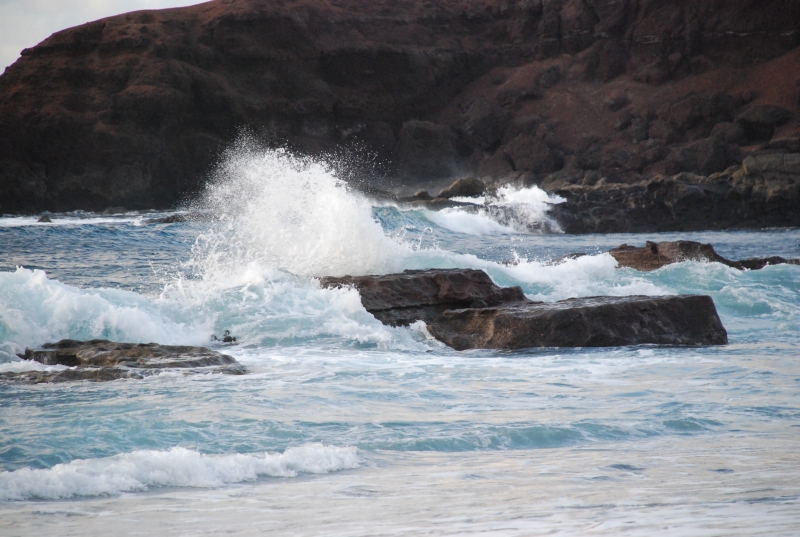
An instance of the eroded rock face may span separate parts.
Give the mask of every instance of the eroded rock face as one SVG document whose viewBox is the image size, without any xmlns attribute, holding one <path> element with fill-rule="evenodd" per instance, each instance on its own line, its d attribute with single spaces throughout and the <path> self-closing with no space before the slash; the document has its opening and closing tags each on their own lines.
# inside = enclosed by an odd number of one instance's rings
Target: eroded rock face
<svg viewBox="0 0 800 537">
<path fill-rule="evenodd" d="M 53 372 L 35 371 L 0 375 L 7 380 L 35 383 L 77 381 L 75 380 L 107 381 L 123 378 L 141 378 L 155 374 L 164 369 L 187 369 L 226 374 L 243 374 L 246 370 L 232 357 L 203 347 L 159 345 L 155 343 L 143 344 L 118 343 L 105 340 L 78 341 L 74 340 L 62 340 L 56 343 L 45 344 L 40 349 L 28 350 L 20 358 L 36 361 L 46 365 L 64 365 L 72 369 Z"/>
<path fill-rule="evenodd" d="M 762 227 L 800 226 L 800 153 L 769 150 L 746 157 L 741 165 L 733 166 L 722 172 L 706 176 L 684 173 L 671 176 L 659 175 L 632 183 L 612 183 L 604 182 L 581 184 L 553 183 L 551 188 L 567 202 L 553 206 L 549 212 L 566 233 L 684 231 Z"/>
<path fill-rule="evenodd" d="M 323 154 L 345 146 L 376 156 L 382 170 L 359 184 L 387 179 L 402 197 L 424 188 L 420 181 L 441 181 L 424 187 L 434 194 L 456 178 L 472 176 L 490 185 L 511 181 L 543 185 L 547 175 L 568 171 L 578 184 L 602 181 L 624 185 L 680 172 L 712 174 L 752 154 L 754 144 L 799 138 L 797 80 L 800 76 L 800 3 L 789 0 L 608 1 L 444 0 L 440 2 L 364 0 L 218 0 L 184 8 L 123 14 L 59 32 L 29 50 L 0 77 L 0 213 L 91 210 L 120 205 L 133 209 L 167 208 L 202 186 L 221 149 L 230 144 L 242 126 L 273 144 L 284 145 L 305 154 Z M 757 212 L 754 202 L 744 225 L 792 225 L 786 213 Z M 713 195 L 696 201 L 707 213 L 717 201 Z"/>
<path fill-rule="evenodd" d="M 618 267 L 628 267 L 643 271 L 651 271 L 667 265 L 686 261 L 717 262 L 741 270 L 747 269 L 752 270 L 762 269 L 766 266 L 780 264 L 789 264 L 800 265 L 800 259 L 786 259 L 779 256 L 733 261 L 720 256 L 714 249 L 711 244 L 704 244 L 692 241 L 679 241 L 655 243 L 648 240 L 644 248 L 624 244 L 608 252 L 618 261 Z"/>
<path fill-rule="evenodd" d="M 692 345 L 727 344 L 727 334 L 720 321 L 711 298 L 706 296 L 648 297 L 599 297 L 572 299 L 553 303 L 532 302 L 526 298 L 519 287 L 501 288 L 494 284 L 485 272 L 471 269 L 433 269 L 378 276 L 323 278 L 320 283 L 326 287 L 348 285 L 359 289 L 363 306 L 384 324 L 406 326 L 417 320 L 425 321 L 431 334 L 444 343 L 458 350 L 477 348 L 500 349 L 517 349 L 531 347 L 617 346 L 643 344 Z"/>
</svg>

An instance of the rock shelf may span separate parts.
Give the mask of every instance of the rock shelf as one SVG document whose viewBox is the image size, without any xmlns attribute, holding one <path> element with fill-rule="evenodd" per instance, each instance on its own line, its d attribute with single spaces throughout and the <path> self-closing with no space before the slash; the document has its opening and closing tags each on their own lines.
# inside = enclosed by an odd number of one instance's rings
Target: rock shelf
<svg viewBox="0 0 800 537">
<path fill-rule="evenodd" d="M 431 269 L 376 276 L 325 278 L 320 283 L 325 287 L 352 286 L 359 290 L 363 306 L 385 325 L 406 326 L 418 320 L 423 320 L 434 337 L 457 350 L 477 349 L 517 349 L 533 347 L 603 347 L 648 344 L 675 345 L 721 345 L 727 343 L 727 333 L 720 320 L 710 296 L 645 296 L 576 298 L 552 303 L 534 302 L 526 298 L 519 287 L 502 288 L 493 283 L 486 272 L 470 269 Z"/>
</svg>

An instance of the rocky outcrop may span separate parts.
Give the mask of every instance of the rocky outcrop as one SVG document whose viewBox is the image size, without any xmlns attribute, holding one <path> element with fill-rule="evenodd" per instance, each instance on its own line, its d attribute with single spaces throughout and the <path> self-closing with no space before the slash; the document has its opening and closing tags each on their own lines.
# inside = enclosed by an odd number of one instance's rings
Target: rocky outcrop
<svg viewBox="0 0 800 537">
<path fill-rule="evenodd" d="M 123 378 L 143 378 L 167 369 L 188 369 L 196 371 L 231 374 L 242 374 L 246 371 L 233 357 L 201 347 L 160 345 L 154 343 L 142 344 L 119 343 L 103 340 L 80 341 L 62 340 L 56 343 L 46 344 L 38 349 L 27 349 L 20 358 L 39 362 L 46 365 L 62 365 L 70 368 L 58 371 L 36 371 L 0 374 L 0 379 L 28 383 L 66 382 L 79 380 L 108 381 Z"/>
<path fill-rule="evenodd" d="M 630 296 L 577 298 L 552 303 L 531 303 L 492 308 L 448 310 L 428 328 L 433 336 L 457 350 L 476 348 L 515 349 L 534 347 L 606 347 L 645 344 L 676 345 L 727 345 L 727 334 L 718 316 L 712 299 L 708 296 L 671 296 L 663 297 Z"/>
<path fill-rule="evenodd" d="M 458 350 L 477 348 L 502 349 L 517 349 L 531 347 L 590 347 L 647 344 L 688 345 L 714 345 L 727 343 L 727 337 L 710 296 L 645 297 L 596 297 L 572 299 L 553 303 L 533 302 L 527 299 L 519 287 L 501 288 L 495 285 L 484 271 L 469 269 L 435 269 L 378 276 L 323 278 L 320 284 L 325 287 L 352 286 L 359 290 L 363 306 L 385 325 L 406 326 L 418 320 L 424 320 L 430 333 L 439 340 Z"/>
<path fill-rule="evenodd" d="M 352 286 L 359 290 L 363 306 L 380 321 L 391 326 L 406 326 L 418 320 L 431 321 L 439 318 L 445 310 L 464 308 L 480 308 L 528 301 L 519 287 L 499 288 L 484 271 L 469 269 L 431 269 L 426 270 L 407 270 L 402 273 L 376 276 L 344 277 L 329 277 L 321 279 L 321 286 L 326 287 Z"/>
<path fill-rule="evenodd" d="M 683 173 L 672 176 L 659 175 L 630 184 L 615 183 L 575 184 L 550 182 L 552 189 L 566 199 L 565 203 L 553 206 L 550 213 L 566 233 L 682 231 L 790 226 L 800 226 L 800 152 L 788 153 L 781 148 L 767 149 L 759 154 L 748 156 L 740 166 L 734 166 L 722 172 L 706 176 Z M 782 142 L 785 147 L 792 142 Z"/>
<path fill-rule="evenodd" d="M 711 262 L 721 263 L 727 266 L 741 270 L 758 270 L 770 265 L 785 264 L 800 265 L 800 259 L 788 259 L 778 256 L 732 261 L 721 256 L 716 252 L 711 244 L 704 244 L 692 241 L 680 241 L 656 243 L 648 241 L 646 246 L 641 248 L 624 244 L 608 252 L 616 259 L 619 268 L 627 267 L 642 271 L 651 271 L 670 264 L 688 261 Z"/>
<path fill-rule="evenodd" d="M 380 164 L 358 184 L 393 189 L 404 197 L 424 187 L 434 193 L 458 177 L 474 177 L 489 185 L 512 181 L 546 186 L 548 175 L 561 174 L 587 189 L 599 183 L 634 189 L 639 182 L 682 172 L 706 176 L 724 171 L 768 144 L 799 138 L 800 4 L 789 0 L 608 1 L 604 0 L 450 0 L 442 1 L 218 0 L 186 8 L 132 13 L 104 19 L 60 32 L 29 50 L 0 77 L 0 212 L 37 212 L 124 206 L 131 209 L 166 208 L 200 188 L 217 155 L 244 128 L 267 143 L 285 145 L 304 154 L 320 154 L 345 146 Z M 741 225 L 791 225 L 780 212 L 762 224 L 763 212 L 754 212 Z M 717 198 L 691 197 L 706 210 Z"/>
</svg>

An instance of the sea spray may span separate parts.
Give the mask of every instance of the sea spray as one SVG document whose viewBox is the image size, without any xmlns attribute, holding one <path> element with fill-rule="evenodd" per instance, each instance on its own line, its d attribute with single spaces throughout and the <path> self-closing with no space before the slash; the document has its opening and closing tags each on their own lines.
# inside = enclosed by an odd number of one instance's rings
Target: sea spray
<svg viewBox="0 0 800 537">
<path fill-rule="evenodd" d="M 452 198 L 456 201 L 473 203 L 482 206 L 473 214 L 477 218 L 487 220 L 496 226 L 471 224 L 464 228 L 461 223 L 456 227 L 449 226 L 447 215 L 464 215 L 466 211 L 460 208 L 445 209 L 439 217 L 434 216 L 432 220 L 449 229 L 478 235 L 501 232 L 538 233 L 562 233 L 560 226 L 548 213 L 551 206 L 566 201 L 562 197 L 549 194 L 535 185 L 530 187 L 521 187 L 517 185 L 505 185 L 482 196 L 471 198 Z"/>
<path fill-rule="evenodd" d="M 203 195 L 196 203 L 196 209 L 214 214 L 215 226 L 198 238 L 193 253 L 193 269 L 208 280 L 236 272 L 250 265 L 282 270 L 300 276 L 318 276 L 391 272 L 401 270 L 401 257 L 409 251 L 409 247 L 389 238 L 373 216 L 370 202 L 350 190 L 346 184 L 336 176 L 332 166 L 323 161 L 293 155 L 286 150 L 264 148 L 247 136 L 243 136 L 224 155 Z"/>
</svg>

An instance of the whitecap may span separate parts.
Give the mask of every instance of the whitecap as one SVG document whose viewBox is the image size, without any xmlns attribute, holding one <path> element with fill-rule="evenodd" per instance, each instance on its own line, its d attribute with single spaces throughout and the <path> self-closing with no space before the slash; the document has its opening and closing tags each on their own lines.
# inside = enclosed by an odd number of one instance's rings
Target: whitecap
<svg viewBox="0 0 800 537">
<path fill-rule="evenodd" d="M 218 487 L 226 484 L 253 481 L 263 476 L 280 477 L 294 477 L 301 473 L 322 474 L 340 470 L 357 468 L 361 464 L 357 448 L 331 446 L 315 443 L 286 449 L 283 453 L 209 455 L 181 447 L 175 447 L 167 451 L 141 450 L 99 459 L 79 459 L 47 469 L 35 469 L 25 468 L 14 471 L 0 472 L 0 500 L 47 499 L 60 499 L 78 496 L 95 496 L 147 490 L 152 487 L 184 487 L 203 488 Z"/>
</svg>

